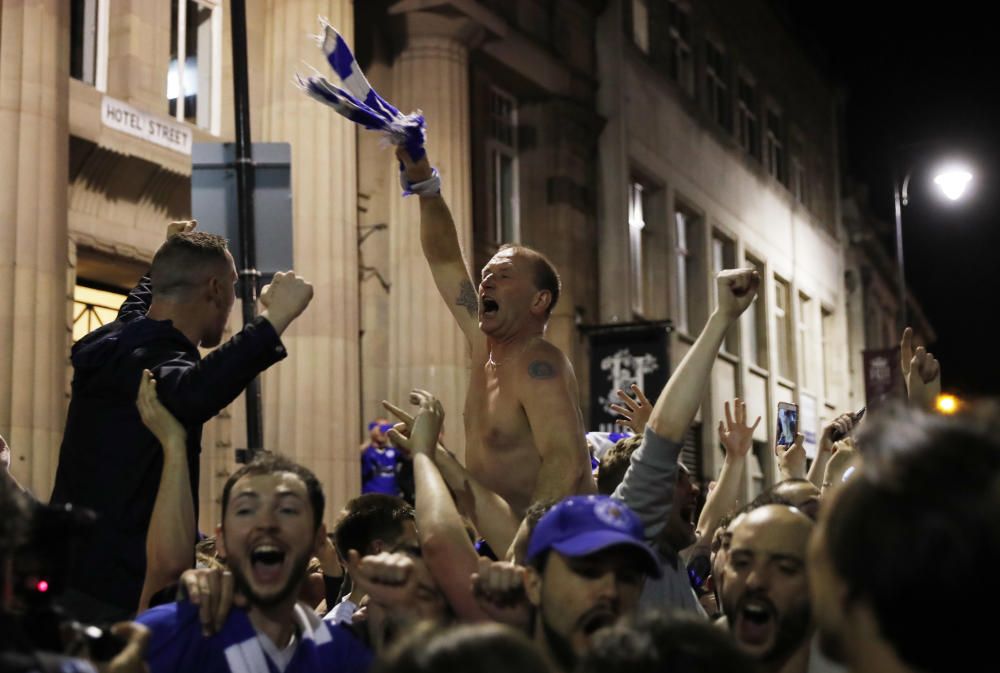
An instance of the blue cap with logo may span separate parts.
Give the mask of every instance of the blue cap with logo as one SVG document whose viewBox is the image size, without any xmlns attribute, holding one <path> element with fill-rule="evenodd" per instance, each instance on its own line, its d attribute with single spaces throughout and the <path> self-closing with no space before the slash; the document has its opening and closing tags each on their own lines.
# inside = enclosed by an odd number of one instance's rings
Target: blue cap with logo
<svg viewBox="0 0 1000 673">
<path fill-rule="evenodd" d="M 529 541 L 527 561 L 531 562 L 546 551 L 552 549 L 567 557 L 586 556 L 614 546 L 626 546 L 636 548 L 644 562 L 647 574 L 653 577 L 661 577 L 661 568 L 657 557 L 644 540 L 644 528 L 638 517 L 623 503 L 608 496 L 589 495 L 568 497 L 556 504 L 539 520 Z"/>
</svg>

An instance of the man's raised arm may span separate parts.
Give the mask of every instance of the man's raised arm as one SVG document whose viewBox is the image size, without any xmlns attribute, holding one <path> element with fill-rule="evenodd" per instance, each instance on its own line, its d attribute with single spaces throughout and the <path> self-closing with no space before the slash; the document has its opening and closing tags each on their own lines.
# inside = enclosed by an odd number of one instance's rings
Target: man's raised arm
<svg viewBox="0 0 1000 673">
<path fill-rule="evenodd" d="M 748 269 L 722 271 L 717 276 L 718 304 L 701 333 L 670 378 L 655 404 L 646 428 L 643 442 L 632 455 L 631 464 L 623 480 L 614 493 L 614 497 L 624 501 L 643 521 L 648 539 L 656 538 L 663 529 L 671 506 L 677 471 L 677 461 L 684 435 L 692 422 L 704 396 L 714 363 L 726 333 L 753 300 L 759 283 L 758 272 Z"/>
<path fill-rule="evenodd" d="M 439 191 L 432 194 L 420 194 L 420 231 L 422 248 L 438 290 L 466 337 L 473 352 L 480 347 L 485 348 L 485 338 L 479 328 L 479 300 L 477 291 L 463 255 L 454 221 L 446 202 Z M 405 167 L 405 177 L 411 186 L 432 179 L 434 174 L 426 156 L 414 163 L 404 148 L 397 149 L 397 156 Z"/>
</svg>

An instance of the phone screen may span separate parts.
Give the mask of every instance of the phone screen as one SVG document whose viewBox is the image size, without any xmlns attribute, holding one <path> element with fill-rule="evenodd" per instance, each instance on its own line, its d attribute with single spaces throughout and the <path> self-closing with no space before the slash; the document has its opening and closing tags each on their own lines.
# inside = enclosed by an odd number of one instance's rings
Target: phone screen
<svg viewBox="0 0 1000 673">
<path fill-rule="evenodd" d="M 777 418 L 776 445 L 782 445 L 789 446 L 794 443 L 798 422 L 798 410 L 796 405 L 784 403 L 779 403 L 777 413 Z"/>
</svg>

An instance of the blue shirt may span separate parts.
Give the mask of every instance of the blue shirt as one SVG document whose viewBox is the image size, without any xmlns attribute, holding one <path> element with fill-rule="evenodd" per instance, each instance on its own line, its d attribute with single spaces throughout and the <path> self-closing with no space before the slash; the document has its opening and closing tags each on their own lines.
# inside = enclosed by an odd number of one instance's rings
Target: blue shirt
<svg viewBox="0 0 1000 673">
<path fill-rule="evenodd" d="M 397 480 L 398 463 L 400 458 L 398 450 L 387 446 L 382 452 L 373 445 L 369 445 L 362 454 L 362 493 L 379 493 L 394 496 L 399 496 L 401 492 Z"/>
<path fill-rule="evenodd" d="M 367 673 L 372 660 L 372 652 L 345 625 L 324 622 L 302 604 L 296 606 L 295 621 L 299 625 L 294 652 L 283 668 L 270 653 L 277 650 L 264 635 L 258 636 L 245 610 L 233 607 L 221 631 L 209 637 L 203 636 L 198 607 L 185 601 L 155 607 L 135 619 L 152 631 L 146 658 L 151 673 L 304 673 L 322 672 L 341 673 Z"/>
</svg>

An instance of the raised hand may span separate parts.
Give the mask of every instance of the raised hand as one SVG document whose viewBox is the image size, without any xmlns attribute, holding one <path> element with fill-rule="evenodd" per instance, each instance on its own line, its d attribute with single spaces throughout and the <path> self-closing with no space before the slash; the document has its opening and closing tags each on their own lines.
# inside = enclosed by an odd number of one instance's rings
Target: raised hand
<svg viewBox="0 0 1000 673">
<path fill-rule="evenodd" d="M 848 436 L 855 426 L 854 415 L 850 413 L 846 413 L 839 416 L 826 425 L 823 429 L 820 436 L 818 447 L 819 452 L 833 452 L 835 448 L 835 437 L 839 437 L 843 438 Z"/>
<path fill-rule="evenodd" d="M 187 569 L 181 576 L 179 583 L 189 602 L 199 607 L 199 617 L 204 635 L 208 636 L 218 632 L 225 623 L 231 609 L 234 605 L 242 607 L 247 605 L 246 597 L 235 591 L 234 575 L 229 571 L 216 568 Z"/>
<path fill-rule="evenodd" d="M 420 408 L 410 427 L 409 436 L 405 435 L 394 427 L 388 434 L 394 445 L 398 446 L 411 454 L 422 453 L 429 456 L 433 460 L 445 413 L 442 405 L 430 392 L 414 388 L 410 396 L 410 401 Z M 388 404 L 387 409 L 394 413 Z"/>
<path fill-rule="evenodd" d="M 148 673 L 149 669 L 145 661 L 145 656 L 151 634 L 148 628 L 141 624 L 134 622 L 120 622 L 113 625 L 110 630 L 113 635 L 125 642 L 125 647 L 108 662 L 97 664 L 97 670 L 101 673 Z M 77 670 L 74 665 L 60 670 Z"/>
<path fill-rule="evenodd" d="M 478 569 L 471 577 L 474 595 L 480 607 L 492 620 L 526 630 L 530 627 L 532 612 L 524 587 L 524 567 L 510 562 L 493 562 L 485 558 L 480 558 Z"/>
<path fill-rule="evenodd" d="M 627 427 L 635 434 L 641 435 L 652 412 L 653 406 L 638 385 L 632 384 L 630 388 L 632 393 L 636 395 L 635 400 L 622 389 L 618 389 L 616 393 L 626 406 L 615 404 L 610 405 L 610 409 L 625 417 L 616 421 L 617 424 Z"/>
<path fill-rule="evenodd" d="M 775 451 L 778 461 L 778 468 L 783 480 L 795 478 L 802 479 L 806 478 L 806 454 L 803 443 L 805 438 L 802 433 L 796 433 L 794 442 L 792 446 L 777 445 Z"/>
<path fill-rule="evenodd" d="M 909 403 L 923 409 L 932 409 L 941 391 L 940 366 L 935 357 L 923 347 L 918 347 L 915 351 L 910 363 L 909 371 L 906 377 Z"/>
<path fill-rule="evenodd" d="M 718 301 L 718 311 L 733 321 L 740 316 L 751 303 L 756 294 L 760 281 L 760 277 L 756 270 L 750 269 L 721 270 L 716 277 Z"/>
<path fill-rule="evenodd" d="M 290 323 L 303 312 L 310 302 L 313 296 L 313 286 L 292 271 L 275 273 L 271 282 L 263 288 L 259 300 L 265 310 L 262 314 L 272 325 L 279 334 L 283 333 Z"/>
<path fill-rule="evenodd" d="M 718 429 L 720 441 L 726 450 L 726 460 L 736 459 L 745 457 L 752 445 L 753 439 L 753 434 L 761 419 L 759 415 L 751 427 L 746 424 L 747 419 L 746 404 L 737 397 L 734 402 L 735 412 L 735 419 L 728 401 L 724 404 L 725 422 L 720 420 Z"/>
<path fill-rule="evenodd" d="M 166 238 L 168 240 L 174 236 L 181 233 L 188 233 L 194 230 L 197 226 L 197 220 L 191 219 L 193 220 L 182 220 L 170 222 L 167 227 Z"/>
<path fill-rule="evenodd" d="M 352 549 L 348 551 L 347 562 L 351 579 L 368 597 L 370 601 L 385 606 L 407 606 L 414 602 L 418 585 L 414 562 L 407 554 L 383 552 L 378 554 L 361 557 L 357 551 Z"/>
<path fill-rule="evenodd" d="M 157 439 L 165 450 L 176 447 L 184 448 L 186 440 L 186 431 L 182 424 L 167 410 L 159 399 L 156 392 L 156 381 L 151 371 L 146 368 L 141 375 L 136 404 L 143 423 Z"/>
</svg>

